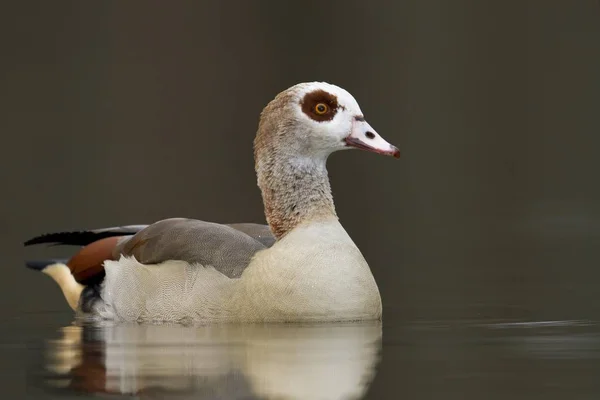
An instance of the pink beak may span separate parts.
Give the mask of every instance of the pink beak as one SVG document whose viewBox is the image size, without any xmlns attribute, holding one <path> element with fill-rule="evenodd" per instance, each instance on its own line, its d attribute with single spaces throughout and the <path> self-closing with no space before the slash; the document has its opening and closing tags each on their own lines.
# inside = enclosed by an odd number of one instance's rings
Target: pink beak
<svg viewBox="0 0 600 400">
<path fill-rule="evenodd" d="M 382 138 L 364 119 L 359 117 L 353 121 L 351 132 L 345 139 L 347 146 L 356 148 L 396 158 L 400 158 L 400 152 L 398 148 L 392 145 Z"/>
</svg>

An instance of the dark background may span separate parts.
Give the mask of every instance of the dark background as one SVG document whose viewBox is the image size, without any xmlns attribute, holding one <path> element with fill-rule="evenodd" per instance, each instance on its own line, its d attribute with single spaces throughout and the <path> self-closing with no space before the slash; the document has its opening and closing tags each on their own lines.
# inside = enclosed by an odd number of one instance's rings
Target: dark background
<svg viewBox="0 0 600 400">
<path fill-rule="evenodd" d="M 597 0 L 557 1 L 289 1 L 171 2 L 23 2 L 2 13 L 0 132 L 2 136 L 0 221 L 3 262 L 0 295 L 3 314 L 68 310 L 55 283 L 22 267 L 23 259 L 66 254 L 68 249 L 22 249 L 24 239 L 45 232 L 152 222 L 166 217 L 183 216 L 220 222 L 265 221 L 253 168 L 252 144 L 261 108 L 280 91 L 300 81 L 324 80 L 344 87 L 356 97 L 373 128 L 403 151 L 400 161 L 356 151 L 333 155 L 328 164 L 339 218 L 369 262 L 382 292 L 385 321 L 433 319 L 494 319 L 531 320 L 594 318 L 599 315 L 600 161 L 597 155 L 600 145 L 600 4 Z"/>
</svg>

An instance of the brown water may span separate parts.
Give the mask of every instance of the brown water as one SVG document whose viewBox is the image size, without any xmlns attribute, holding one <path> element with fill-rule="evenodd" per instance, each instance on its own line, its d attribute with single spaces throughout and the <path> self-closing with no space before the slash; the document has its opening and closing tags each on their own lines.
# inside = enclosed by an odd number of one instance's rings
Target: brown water
<svg viewBox="0 0 600 400">
<path fill-rule="evenodd" d="M 73 322 L 69 314 L 26 314 L 6 320 L 1 329 L 2 349 L 1 369 L 3 390 L 14 398 L 44 399 L 78 397 L 92 398 L 99 394 L 148 398 L 241 399 L 398 399 L 402 398 L 519 399 L 596 399 L 600 392 L 600 325 L 593 321 L 452 321 L 389 322 L 384 324 L 200 326 L 109 324 L 83 325 Z"/>
</svg>

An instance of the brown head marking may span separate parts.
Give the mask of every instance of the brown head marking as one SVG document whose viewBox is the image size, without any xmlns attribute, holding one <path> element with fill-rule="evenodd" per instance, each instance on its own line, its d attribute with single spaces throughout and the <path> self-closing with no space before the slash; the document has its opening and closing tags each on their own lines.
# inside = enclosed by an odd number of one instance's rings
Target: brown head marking
<svg viewBox="0 0 600 400">
<path fill-rule="evenodd" d="M 306 94 L 301 101 L 302 111 L 310 118 L 318 122 L 330 121 L 334 118 L 338 109 L 342 107 L 338 104 L 336 96 L 323 90 L 319 89 Z M 321 113 L 321 112 L 324 108 L 325 112 Z M 325 104 L 325 107 L 321 106 Z"/>
</svg>

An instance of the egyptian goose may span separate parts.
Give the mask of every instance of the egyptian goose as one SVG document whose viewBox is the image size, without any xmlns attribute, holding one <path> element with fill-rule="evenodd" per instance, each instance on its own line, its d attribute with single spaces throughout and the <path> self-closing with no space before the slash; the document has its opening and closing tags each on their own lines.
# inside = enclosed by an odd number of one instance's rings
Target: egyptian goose
<svg viewBox="0 0 600 400">
<path fill-rule="evenodd" d="M 356 148 L 399 158 L 399 150 L 384 140 L 366 121 L 356 101 L 350 93 L 337 86 L 321 82 L 299 83 L 279 94 L 263 109 L 254 143 L 255 168 L 268 224 L 221 224 L 182 218 L 167 219 L 145 226 L 131 226 L 87 231 L 47 234 L 29 240 L 24 244 L 53 243 L 85 246 L 67 262 L 31 262 L 27 265 L 52 277 L 59 285 L 70 306 L 81 316 L 114 320 L 139 321 L 228 321 L 232 322 L 269 321 L 324 321 L 379 320 L 383 314 L 379 290 L 369 267 L 358 248 L 338 221 L 332 197 L 326 166 L 327 157 L 335 151 Z"/>
</svg>

